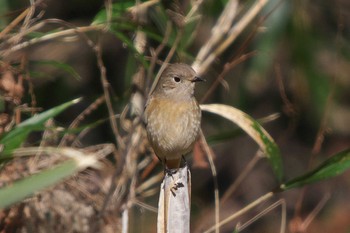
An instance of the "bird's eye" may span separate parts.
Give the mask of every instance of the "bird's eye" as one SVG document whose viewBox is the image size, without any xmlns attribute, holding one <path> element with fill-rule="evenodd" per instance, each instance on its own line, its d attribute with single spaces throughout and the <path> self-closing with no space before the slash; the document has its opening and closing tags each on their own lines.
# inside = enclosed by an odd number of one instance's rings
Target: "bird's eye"
<svg viewBox="0 0 350 233">
<path fill-rule="evenodd" d="M 173 78 L 175 82 L 180 82 L 182 80 L 178 77 L 176 76 Z"/>
</svg>

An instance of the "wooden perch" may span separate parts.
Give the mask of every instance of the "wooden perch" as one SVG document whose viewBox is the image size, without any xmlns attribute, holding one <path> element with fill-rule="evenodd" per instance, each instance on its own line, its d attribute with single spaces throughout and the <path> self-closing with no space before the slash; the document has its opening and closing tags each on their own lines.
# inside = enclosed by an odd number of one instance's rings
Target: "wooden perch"
<svg viewBox="0 0 350 233">
<path fill-rule="evenodd" d="M 158 206 L 157 233 L 190 233 L 190 208 L 191 178 L 189 169 L 188 169 L 187 165 L 182 168 L 176 169 L 171 170 L 166 172 L 163 181 L 161 185 L 161 189 Z"/>
</svg>

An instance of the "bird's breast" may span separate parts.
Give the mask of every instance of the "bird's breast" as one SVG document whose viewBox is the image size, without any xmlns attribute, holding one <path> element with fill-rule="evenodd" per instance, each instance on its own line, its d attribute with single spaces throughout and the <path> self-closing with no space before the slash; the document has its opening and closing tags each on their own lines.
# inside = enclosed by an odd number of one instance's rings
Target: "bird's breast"
<svg viewBox="0 0 350 233">
<path fill-rule="evenodd" d="M 165 99 L 152 98 L 145 110 L 147 125 L 147 131 L 149 140 L 157 155 L 162 158 L 172 159 L 173 157 L 177 157 L 187 153 L 192 147 L 198 135 L 200 127 L 201 113 L 198 105 L 195 99 L 193 98 L 187 101 L 173 101 Z"/>
</svg>

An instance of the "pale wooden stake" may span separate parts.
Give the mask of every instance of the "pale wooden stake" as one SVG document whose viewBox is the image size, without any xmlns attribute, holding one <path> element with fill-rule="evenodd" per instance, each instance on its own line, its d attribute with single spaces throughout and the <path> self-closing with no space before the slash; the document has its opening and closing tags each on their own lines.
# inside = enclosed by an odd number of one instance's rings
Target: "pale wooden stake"
<svg viewBox="0 0 350 233">
<path fill-rule="evenodd" d="M 185 167 L 170 171 L 165 174 L 163 181 L 161 185 L 161 189 L 158 206 L 157 233 L 190 233 L 190 210 L 191 176 L 187 164 Z"/>
</svg>

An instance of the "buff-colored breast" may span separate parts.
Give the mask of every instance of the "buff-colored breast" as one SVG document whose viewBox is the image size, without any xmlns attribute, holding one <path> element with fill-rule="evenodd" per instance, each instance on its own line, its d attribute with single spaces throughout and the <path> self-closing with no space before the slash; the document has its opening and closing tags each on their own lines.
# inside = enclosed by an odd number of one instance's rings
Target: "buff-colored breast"
<svg viewBox="0 0 350 233">
<path fill-rule="evenodd" d="M 189 101 L 172 101 L 168 99 L 158 98 L 151 98 L 145 110 L 145 114 L 147 126 L 148 138 L 155 152 L 160 159 L 172 160 L 181 158 L 181 156 L 186 154 L 192 149 L 193 145 L 197 138 L 199 133 L 201 117 L 201 111 L 194 97 Z"/>
</svg>

